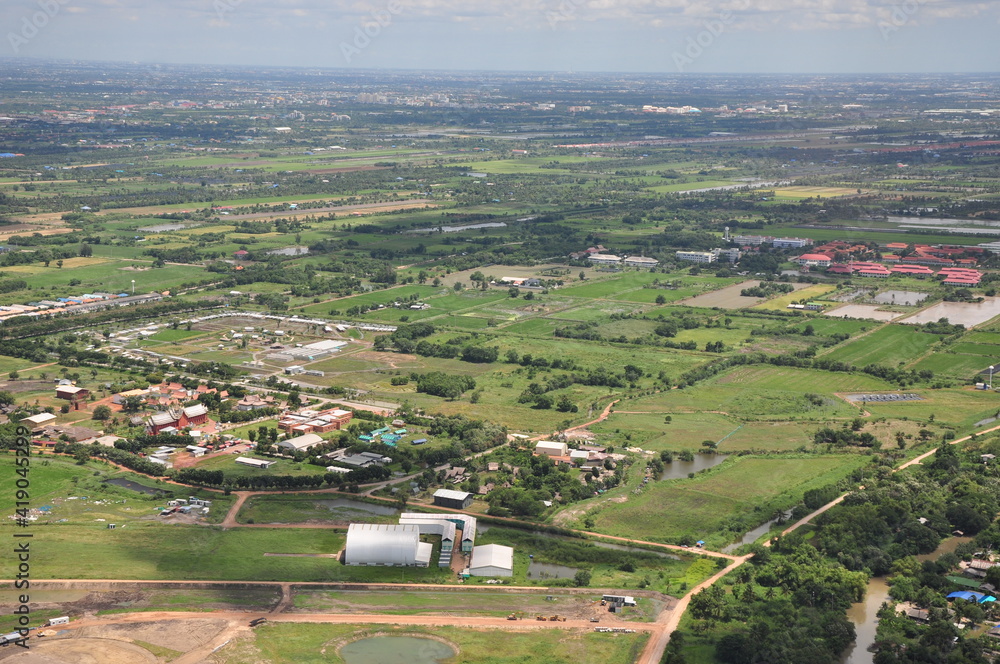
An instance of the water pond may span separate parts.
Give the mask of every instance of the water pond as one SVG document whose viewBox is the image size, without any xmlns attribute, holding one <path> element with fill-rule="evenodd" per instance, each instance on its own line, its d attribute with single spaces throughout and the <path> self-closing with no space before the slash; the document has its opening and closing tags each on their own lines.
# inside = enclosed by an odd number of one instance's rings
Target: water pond
<svg viewBox="0 0 1000 664">
<path fill-rule="evenodd" d="M 662 480 L 670 480 L 686 478 L 689 473 L 695 473 L 715 466 L 720 464 L 728 458 L 728 455 L 718 454 L 695 454 L 693 461 L 685 461 L 675 458 L 673 462 L 668 464 L 664 464 L 664 470 L 659 479 Z"/>
<path fill-rule="evenodd" d="M 425 638 L 397 636 L 377 636 L 352 642 L 340 649 L 339 654 L 346 664 L 437 664 L 458 654 L 451 646 L 441 642 Z"/>
<path fill-rule="evenodd" d="M 532 561 L 529 565 L 527 576 L 530 579 L 556 579 L 560 578 L 573 579 L 578 569 L 562 565 L 536 562 Z"/>
</svg>

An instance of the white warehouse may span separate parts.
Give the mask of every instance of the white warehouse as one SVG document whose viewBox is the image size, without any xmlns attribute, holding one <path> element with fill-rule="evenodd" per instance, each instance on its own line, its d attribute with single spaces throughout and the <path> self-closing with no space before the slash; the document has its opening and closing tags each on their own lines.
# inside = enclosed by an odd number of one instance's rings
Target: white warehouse
<svg viewBox="0 0 1000 664">
<path fill-rule="evenodd" d="M 351 524 L 348 530 L 344 558 L 344 565 L 405 566 L 425 567 L 429 566 L 433 545 L 419 541 L 420 532 L 417 525 Z"/>
<path fill-rule="evenodd" d="M 513 548 L 495 544 L 475 546 L 472 551 L 472 557 L 469 571 L 472 576 L 509 577 L 513 576 Z"/>
</svg>

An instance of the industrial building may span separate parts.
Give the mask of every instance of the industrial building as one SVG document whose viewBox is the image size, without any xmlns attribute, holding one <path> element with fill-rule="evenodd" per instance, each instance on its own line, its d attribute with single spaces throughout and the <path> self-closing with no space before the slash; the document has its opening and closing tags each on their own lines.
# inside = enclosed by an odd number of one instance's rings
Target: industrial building
<svg viewBox="0 0 1000 664">
<path fill-rule="evenodd" d="M 569 455 L 568 445 L 563 442 L 543 441 L 539 441 L 536 446 L 534 451 L 536 455 L 542 455 L 564 457 Z"/>
<path fill-rule="evenodd" d="M 475 546 L 472 551 L 472 560 L 468 571 L 473 576 L 508 577 L 513 576 L 513 548 L 495 544 Z"/>
<path fill-rule="evenodd" d="M 344 556 L 344 565 L 405 566 L 428 567 L 433 547 L 430 543 L 419 542 L 419 528 L 415 525 L 363 524 L 350 524 L 348 531 Z"/>
<path fill-rule="evenodd" d="M 279 429 L 291 433 L 299 434 L 316 433 L 324 433 L 341 429 L 349 423 L 353 416 L 353 412 L 336 408 L 319 411 L 309 409 L 305 409 L 283 415 L 278 424 Z"/>
<path fill-rule="evenodd" d="M 308 433 L 303 435 L 285 440 L 278 443 L 278 447 L 294 452 L 301 451 L 305 451 L 315 446 L 324 442 L 321 436 L 313 433 Z"/>
<path fill-rule="evenodd" d="M 473 494 L 467 492 L 445 489 L 439 489 L 433 495 L 433 499 L 434 505 L 456 509 L 466 509 L 471 505 L 473 498 Z"/>
<path fill-rule="evenodd" d="M 276 461 L 269 461 L 266 459 L 255 459 L 252 457 L 236 457 L 236 462 L 242 466 L 249 466 L 252 468 L 259 468 L 262 470 L 266 470 L 278 462 Z"/>
<path fill-rule="evenodd" d="M 442 544 L 438 563 L 439 567 L 450 567 L 453 552 L 456 548 L 461 551 L 467 553 L 472 552 L 476 536 L 477 521 L 474 517 L 458 514 L 424 513 L 402 513 L 399 520 L 400 525 L 412 525 L 417 527 L 421 535 L 436 535 L 441 537 Z M 457 534 L 460 528 L 461 535 Z"/>
</svg>

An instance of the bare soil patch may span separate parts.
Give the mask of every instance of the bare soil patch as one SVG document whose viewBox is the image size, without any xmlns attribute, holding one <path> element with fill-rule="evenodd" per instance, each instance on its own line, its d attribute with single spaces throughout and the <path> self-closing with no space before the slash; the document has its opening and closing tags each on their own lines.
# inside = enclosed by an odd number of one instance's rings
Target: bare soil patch
<svg viewBox="0 0 1000 664">
<path fill-rule="evenodd" d="M 190 651 L 207 643 L 227 627 L 227 621 L 219 619 L 191 619 L 176 621 L 155 621 L 86 627 L 79 630 L 83 635 L 103 638 L 136 640 L 182 652 Z M 102 664 L 106 660 L 97 660 Z"/>
<path fill-rule="evenodd" d="M 147 650 L 131 643 L 111 639 L 73 636 L 68 638 L 55 638 L 39 640 L 32 639 L 30 650 L 17 649 L 0 652 L 0 660 L 14 664 L 155 664 L 160 660 Z"/>
</svg>

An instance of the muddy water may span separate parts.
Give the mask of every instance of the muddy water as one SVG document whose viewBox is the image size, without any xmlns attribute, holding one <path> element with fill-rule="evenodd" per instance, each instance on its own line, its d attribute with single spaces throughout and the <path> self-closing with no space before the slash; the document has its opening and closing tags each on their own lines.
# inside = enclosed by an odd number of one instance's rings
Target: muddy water
<svg viewBox="0 0 1000 664">
<path fill-rule="evenodd" d="M 670 480 L 686 478 L 689 473 L 693 473 L 716 466 L 727 459 L 729 455 L 717 454 L 695 454 L 693 461 L 685 461 L 675 458 L 673 462 L 668 464 L 664 463 L 664 470 L 659 479 L 662 480 Z"/>
<path fill-rule="evenodd" d="M 727 546 L 722 549 L 722 553 L 733 553 L 736 549 L 745 544 L 750 544 L 756 541 L 756 540 L 770 531 L 772 525 L 776 523 L 778 519 L 772 519 L 746 533 L 742 539 Z M 791 511 L 785 513 L 786 520 L 790 517 Z"/>
<path fill-rule="evenodd" d="M 942 302 L 912 316 L 899 321 L 910 324 L 920 324 L 937 321 L 941 318 L 947 318 L 951 324 L 962 324 L 968 327 L 980 324 L 1000 314 L 1000 297 L 986 297 L 983 302 L 975 303 L 951 302 Z"/>
<path fill-rule="evenodd" d="M 867 651 L 868 647 L 874 643 L 877 626 L 877 613 L 883 602 L 889 601 L 889 588 L 884 578 L 875 577 L 870 580 L 865 598 L 862 602 L 853 604 L 848 610 L 847 617 L 855 626 L 857 636 L 855 643 L 846 650 L 841 660 L 841 664 L 873 664 L 873 654 Z M 916 556 L 918 561 L 936 560 L 940 555 L 954 551 L 961 544 L 972 540 L 968 537 L 953 537 L 943 541 L 932 553 Z"/>
<path fill-rule="evenodd" d="M 847 612 L 847 619 L 854 623 L 856 631 L 856 641 L 845 652 L 841 660 L 841 664 L 873 664 L 873 654 L 867 651 L 868 647 L 874 643 L 877 626 L 877 613 L 882 604 L 888 599 L 889 588 L 884 578 L 880 577 L 875 577 L 870 580 L 864 601 L 851 605 Z"/>
</svg>

